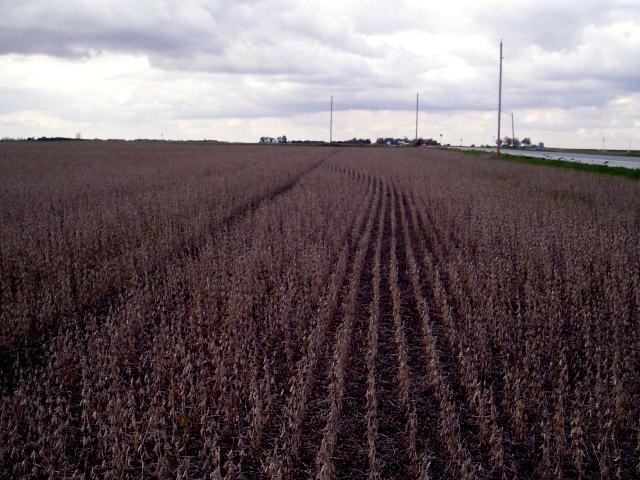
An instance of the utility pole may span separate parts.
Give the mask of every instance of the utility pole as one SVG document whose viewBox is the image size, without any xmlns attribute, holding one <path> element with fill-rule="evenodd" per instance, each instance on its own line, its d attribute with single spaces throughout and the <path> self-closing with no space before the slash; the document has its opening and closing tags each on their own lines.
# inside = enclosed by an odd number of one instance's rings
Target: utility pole
<svg viewBox="0 0 640 480">
<path fill-rule="evenodd" d="M 416 118 L 415 137 L 415 141 L 417 144 L 418 136 L 418 126 L 419 106 L 419 93 L 416 93 Z"/>
<path fill-rule="evenodd" d="M 512 144 L 515 148 L 515 139 L 514 122 L 514 115 L 512 111 L 511 115 L 512 119 Z"/>
<path fill-rule="evenodd" d="M 501 38 L 500 45 L 500 56 L 499 79 L 499 94 L 498 117 L 498 124 L 497 139 L 496 143 L 497 147 L 497 156 L 500 157 L 501 129 L 501 111 L 502 89 L 502 74 L 503 52 L 503 43 Z"/>
<path fill-rule="evenodd" d="M 604 153 L 605 149 L 605 138 L 603 135 L 602 143 L 603 147 L 602 145 L 602 150 Z"/>
<path fill-rule="evenodd" d="M 333 96 L 331 96 L 330 101 L 330 142 L 330 146 L 332 143 L 332 126 L 333 108 Z"/>
</svg>

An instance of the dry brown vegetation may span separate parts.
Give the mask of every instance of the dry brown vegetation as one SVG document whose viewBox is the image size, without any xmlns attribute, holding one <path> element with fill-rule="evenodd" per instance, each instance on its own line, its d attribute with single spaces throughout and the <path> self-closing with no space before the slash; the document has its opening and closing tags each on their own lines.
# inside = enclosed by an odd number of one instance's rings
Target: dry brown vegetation
<svg viewBox="0 0 640 480">
<path fill-rule="evenodd" d="M 55 144 L 0 144 L 0 470 L 4 478 L 531 478 L 632 478 L 640 476 L 640 184 L 626 179 L 487 160 L 423 149 L 265 147 L 74 142 Z"/>
</svg>

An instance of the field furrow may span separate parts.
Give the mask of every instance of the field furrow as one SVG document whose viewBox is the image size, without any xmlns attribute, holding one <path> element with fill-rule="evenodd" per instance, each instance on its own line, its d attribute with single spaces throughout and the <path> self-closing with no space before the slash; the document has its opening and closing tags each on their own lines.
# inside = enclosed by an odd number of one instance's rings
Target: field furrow
<svg viewBox="0 0 640 480">
<path fill-rule="evenodd" d="M 396 190 L 392 189 L 391 206 L 391 237 L 389 271 L 389 283 L 392 306 L 392 314 L 394 326 L 394 339 L 397 351 L 398 371 L 397 377 L 399 414 L 403 417 L 405 431 L 404 444 L 397 446 L 402 449 L 403 463 L 411 466 L 410 470 L 415 470 L 417 463 L 417 447 L 416 443 L 417 429 L 416 411 L 411 390 L 414 380 L 410 369 L 409 348 L 405 325 L 410 319 L 406 304 L 403 287 L 399 279 L 400 275 L 398 265 L 399 250 L 398 245 L 398 205 L 399 199 Z"/>
<path fill-rule="evenodd" d="M 317 434 L 318 429 L 309 428 L 309 420 L 315 417 L 308 411 L 318 407 L 317 402 L 313 404 L 315 392 L 320 388 L 329 344 L 325 341 L 335 328 L 335 317 L 343 297 L 344 284 L 347 280 L 348 269 L 353 267 L 349 263 L 360 233 L 365 224 L 367 214 L 375 194 L 375 185 L 369 180 L 367 192 L 347 241 L 341 251 L 331 278 L 331 282 L 321 303 L 313 329 L 297 366 L 295 375 L 292 379 L 281 425 L 281 430 L 267 461 L 265 473 L 273 478 L 291 478 L 300 467 L 299 461 L 302 456 L 302 463 L 307 463 L 310 456 L 308 452 L 309 443 L 307 436 L 313 433 Z"/>
<path fill-rule="evenodd" d="M 348 360 L 348 372 L 346 376 L 344 400 L 338 430 L 335 460 L 335 478 L 364 478 L 377 475 L 377 460 L 375 454 L 375 439 L 377 428 L 377 420 L 375 390 L 375 361 L 377 346 L 379 314 L 379 286 L 380 268 L 379 261 L 382 229 L 386 204 L 387 185 L 380 181 L 380 197 L 370 236 L 370 246 L 366 251 L 355 302 L 351 351 Z"/>
<path fill-rule="evenodd" d="M 367 453 L 368 463 L 367 476 L 368 480 L 376 480 L 380 478 L 380 463 L 377 442 L 379 431 L 378 402 L 378 388 L 376 384 L 376 363 L 378 355 L 378 342 L 380 332 L 381 262 L 382 241 L 384 230 L 384 224 L 387 207 L 388 188 L 385 183 L 382 195 L 382 202 L 376 232 L 376 238 L 372 269 L 372 277 L 371 300 L 369 305 L 368 316 L 366 350 L 367 383 L 366 394 L 366 411 L 365 415 L 366 425 Z"/>
<path fill-rule="evenodd" d="M 355 253 L 349 282 L 347 295 L 344 299 L 342 310 L 344 317 L 336 335 L 334 353 L 329 375 L 328 395 L 329 405 L 321 442 L 316 459 L 316 478 L 328 480 L 335 477 L 336 473 L 335 458 L 335 453 L 342 424 L 346 423 L 343 414 L 345 391 L 345 387 L 349 385 L 346 379 L 351 367 L 350 360 L 354 338 L 354 328 L 356 324 L 356 316 L 362 317 L 366 307 L 361 301 L 361 285 L 366 287 L 363 280 L 363 267 L 368 254 L 372 250 L 371 233 L 376 220 L 382 199 L 381 195 L 382 185 L 380 180 L 376 178 L 375 195 L 365 229 L 361 236 Z"/>
<path fill-rule="evenodd" d="M 391 189 L 387 188 L 384 215 L 381 232 L 380 243 L 379 324 L 377 343 L 377 355 L 373 366 L 376 391 L 377 436 L 375 438 L 380 478 L 402 478 L 406 475 L 407 469 L 403 462 L 403 457 L 405 426 L 399 407 L 399 401 L 400 395 L 398 386 L 399 366 L 396 342 L 389 271 L 389 266 L 391 259 L 393 200 Z"/>
<path fill-rule="evenodd" d="M 300 309 L 300 305 L 294 303 L 294 292 L 282 292 L 281 296 L 276 297 L 269 295 L 268 301 L 270 305 L 267 314 L 279 319 L 278 325 L 267 331 L 264 346 L 275 345 L 271 361 L 273 365 L 270 378 L 263 380 L 268 383 L 265 387 L 269 393 L 256 392 L 254 401 L 266 402 L 264 409 L 252 412 L 252 421 L 251 438 L 258 437 L 261 441 L 254 445 L 256 461 L 268 465 L 267 471 L 273 471 L 274 451 L 265 448 L 269 445 L 278 445 L 278 441 L 284 437 L 281 428 L 284 415 L 291 415 L 290 402 L 301 400 L 287 397 L 286 393 L 299 392 L 293 387 L 301 382 L 301 376 L 307 366 L 300 368 L 304 361 L 311 358 L 310 349 L 315 348 L 308 345 L 306 350 L 298 352 L 295 346 L 297 339 L 293 337 L 297 330 L 295 322 L 306 313 Z M 360 211 L 354 209 L 346 212 L 349 217 L 349 227 L 345 230 L 338 243 L 342 247 L 339 252 L 335 252 L 331 262 L 326 264 L 325 274 L 317 284 L 323 287 L 312 293 L 312 303 L 330 309 L 336 307 L 326 307 L 326 302 L 333 298 L 336 285 L 340 284 L 345 274 L 348 251 L 348 246 L 355 234 L 358 224 L 361 220 L 360 212 L 365 209 L 370 197 L 367 193 L 361 201 Z M 323 335 L 318 331 L 313 331 L 312 335 L 315 343 Z M 320 319 L 315 327 L 321 329 Z M 289 288 L 296 288 L 292 283 Z M 285 276 L 284 272 L 278 274 Z"/>
<path fill-rule="evenodd" d="M 440 320 L 440 326 L 446 340 L 441 342 L 442 348 L 448 348 L 451 365 L 455 370 L 451 377 L 458 380 L 455 386 L 462 410 L 461 414 L 467 419 L 466 427 L 476 441 L 471 443 L 489 467 L 484 470 L 499 478 L 506 474 L 505 457 L 505 441 L 502 428 L 498 424 L 492 390 L 482 384 L 477 368 L 477 357 L 473 357 L 472 345 L 465 344 L 465 339 L 460 335 L 459 326 L 463 322 L 468 326 L 470 318 L 462 318 L 457 307 L 458 303 L 463 301 L 464 292 L 457 290 L 453 293 L 452 287 L 444 280 L 445 276 L 442 272 L 444 262 L 442 253 L 436 248 L 439 253 L 434 254 L 427 250 L 427 245 L 433 245 L 442 240 L 425 230 L 430 229 L 432 233 L 435 229 L 424 222 L 414 208 L 410 208 L 405 220 L 410 223 L 417 238 L 416 246 L 423 270 L 432 276 L 431 289 L 433 301 L 431 308 L 432 317 Z M 413 201 L 405 197 L 402 202 L 413 207 Z M 408 234 L 412 229 L 407 225 L 406 229 Z"/>
<path fill-rule="evenodd" d="M 482 471 L 481 462 L 470 448 L 474 443 L 474 438 L 469 430 L 465 429 L 464 404 L 452 403 L 453 398 L 457 398 L 454 389 L 459 387 L 458 383 L 452 384 L 451 380 L 457 372 L 451 370 L 452 364 L 446 367 L 442 360 L 451 362 L 450 353 L 436 333 L 433 313 L 428 304 L 423 293 L 424 276 L 415 258 L 415 253 L 417 245 L 409 227 L 407 205 L 403 194 L 399 194 L 398 215 L 401 225 L 403 244 L 404 283 L 408 299 L 407 303 L 411 305 L 410 316 L 414 321 L 408 335 L 415 340 L 413 366 L 418 375 L 426 375 L 419 385 L 424 389 L 428 387 L 428 394 L 422 393 L 416 396 L 426 404 L 420 409 L 433 418 L 433 412 L 440 410 L 435 419 L 442 427 L 437 431 L 433 429 L 434 423 L 429 422 L 422 433 L 426 435 L 420 458 L 422 471 L 426 471 L 426 466 L 431 466 L 437 477 L 453 465 L 440 464 L 440 459 L 447 455 L 433 455 L 436 449 L 447 449 L 450 456 L 455 449 L 458 460 L 454 465 L 458 470 L 456 475 L 471 478 Z"/>
</svg>

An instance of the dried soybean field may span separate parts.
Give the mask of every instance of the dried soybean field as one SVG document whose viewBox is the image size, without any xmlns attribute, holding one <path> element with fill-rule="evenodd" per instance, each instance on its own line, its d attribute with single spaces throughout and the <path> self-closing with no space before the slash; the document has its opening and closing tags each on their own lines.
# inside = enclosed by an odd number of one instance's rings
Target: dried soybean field
<svg viewBox="0 0 640 480">
<path fill-rule="evenodd" d="M 35 143 L 0 143 L 0 470 L 3 478 L 320 478 L 454 478 L 638 478 L 640 471 L 640 184 L 623 178 L 505 162 L 422 148 L 350 148 L 103 142 Z"/>
</svg>

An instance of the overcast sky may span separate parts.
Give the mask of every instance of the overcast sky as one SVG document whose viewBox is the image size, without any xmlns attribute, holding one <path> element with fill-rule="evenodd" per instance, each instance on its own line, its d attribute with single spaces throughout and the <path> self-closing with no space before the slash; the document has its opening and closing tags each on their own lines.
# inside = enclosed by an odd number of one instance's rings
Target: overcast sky
<svg viewBox="0 0 640 480">
<path fill-rule="evenodd" d="M 492 143 L 496 134 L 499 40 L 504 39 L 503 133 L 511 135 L 511 111 L 515 114 L 515 135 L 557 146 L 601 147 L 605 136 L 607 148 L 640 148 L 640 8 L 639 0 L 483 0 L 414 1 L 354 0 L 236 0 L 84 0 L 0 0 L 0 138 L 48 135 L 119 138 L 215 139 L 253 141 L 264 135 L 294 138 L 328 139 L 329 96 L 335 96 L 334 138 L 397 136 L 414 136 L 415 92 L 421 95 L 420 135 L 455 143 Z"/>
</svg>

